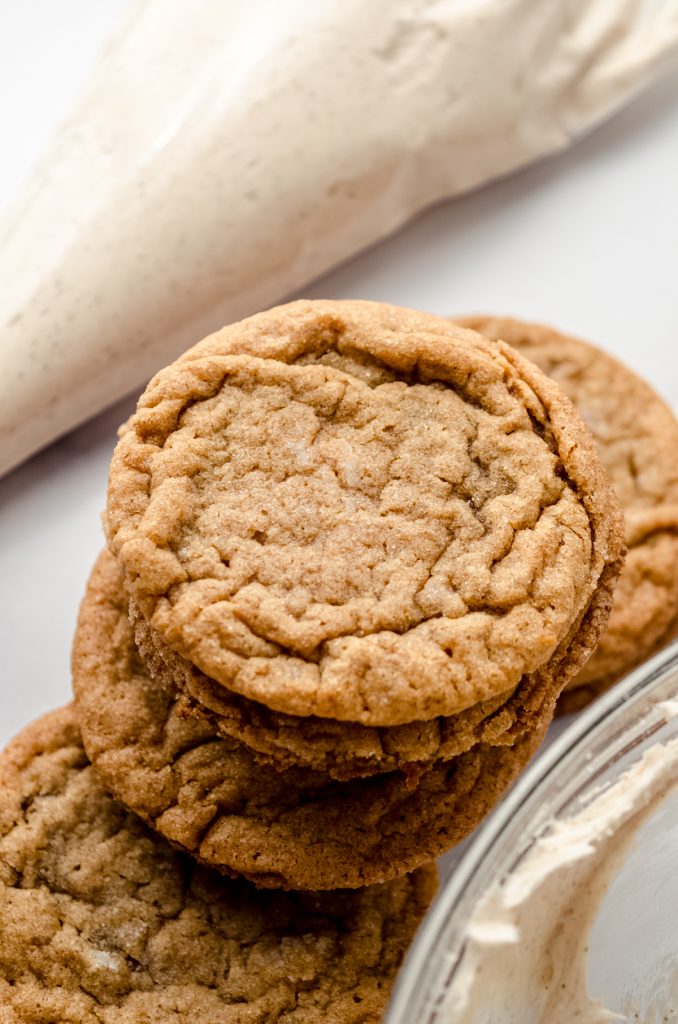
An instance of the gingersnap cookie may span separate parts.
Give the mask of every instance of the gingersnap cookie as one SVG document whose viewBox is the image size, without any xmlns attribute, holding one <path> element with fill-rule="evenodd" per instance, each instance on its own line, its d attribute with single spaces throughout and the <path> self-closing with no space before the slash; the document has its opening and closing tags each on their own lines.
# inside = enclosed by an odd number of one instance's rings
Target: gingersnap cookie
<svg viewBox="0 0 678 1024">
<path fill-rule="evenodd" d="M 678 421 L 654 389 L 621 362 L 591 344 L 564 335 L 551 328 L 510 319 L 473 317 L 463 322 L 491 338 L 502 338 L 558 382 L 578 408 L 594 436 L 603 463 L 624 509 L 628 554 L 616 591 L 608 627 L 595 653 L 572 681 L 562 700 L 567 710 L 575 710 L 667 644 L 678 631 Z"/>
<path fill-rule="evenodd" d="M 85 749 L 106 787 L 162 835 L 200 860 L 228 874 L 243 875 L 260 886 L 318 890 L 358 886 L 391 879 L 435 858 L 470 833 L 495 803 L 539 743 L 559 691 L 553 682 L 548 713 L 542 712 L 541 724 L 512 746 L 476 745 L 471 751 L 415 775 L 393 772 L 345 783 L 306 769 L 275 770 L 257 763 L 250 750 L 238 741 L 220 736 L 203 716 L 187 715 L 183 696 L 151 680 L 134 644 L 118 567 L 106 551 L 95 566 L 80 613 L 73 650 L 73 678 L 77 712 Z"/>
<path fill-rule="evenodd" d="M 622 542 L 618 509 L 587 430 L 561 390 L 519 355 L 440 319 L 371 302 L 298 302 L 260 314 L 209 337 L 152 379 L 115 451 L 109 483 L 106 532 L 134 606 L 158 644 L 192 665 L 215 685 L 281 714 L 382 728 L 455 716 L 478 704 L 514 692 L 526 678 L 560 661 L 560 686 L 583 619 L 600 622 L 620 563 Z"/>
<path fill-rule="evenodd" d="M 300 766 L 323 772 L 340 781 L 398 770 L 418 772 L 435 760 L 447 760 L 464 752 L 481 742 L 493 745 L 510 745 L 542 722 L 552 687 L 545 685 L 541 672 L 525 677 L 513 693 L 502 694 L 477 704 L 456 715 L 386 727 L 373 727 L 310 716 L 303 718 L 273 711 L 261 704 L 233 693 L 200 672 L 194 665 L 172 652 L 151 629 L 131 601 L 129 611 L 138 650 L 151 676 L 170 689 L 178 688 L 185 698 L 185 712 L 209 719 L 214 730 L 223 736 L 237 738 L 252 750 L 260 763 L 273 765 L 279 770 Z"/>
<path fill-rule="evenodd" d="M 398 967 L 434 892 L 437 875 L 432 865 L 385 885 L 350 892 L 312 893 L 264 892 L 209 871 L 173 849 L 109 796 L 86 758 L 72 709 L 56 711 L 28 727 L 0 756 L 0 1018 L 3 1024 L 46 1024 L 57 1021 L 78 1024 L 206 1024 L 276 1022 L 283 1024 L 375 1024 L 381 1020 Z"/>
</svg>

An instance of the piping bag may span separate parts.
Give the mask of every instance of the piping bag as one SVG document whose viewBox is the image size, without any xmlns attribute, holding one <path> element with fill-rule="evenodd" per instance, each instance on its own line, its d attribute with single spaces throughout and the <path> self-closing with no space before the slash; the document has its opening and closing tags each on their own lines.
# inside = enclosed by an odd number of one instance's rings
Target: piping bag
<svg viewBox="0 0 678 1024">
<path fill-rule="evenodd" d="M 36 168 L 0 234 L 0 473 L 140 385 L 155 371 L 210 331 L 270 304 L 394 230 L 431 203 L 459 194 L 563 147 L 635 94 L 678 52 L 678 0 L 369 0 L 287 0 L 275 4 L 267 0 L 131 0 L 73 111 Z"/>
</svg>

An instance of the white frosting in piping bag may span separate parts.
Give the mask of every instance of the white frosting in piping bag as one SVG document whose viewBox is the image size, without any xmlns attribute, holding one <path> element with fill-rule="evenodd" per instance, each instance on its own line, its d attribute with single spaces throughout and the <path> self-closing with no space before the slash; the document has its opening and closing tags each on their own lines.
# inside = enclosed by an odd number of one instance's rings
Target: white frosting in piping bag
<svg viewBox="0 0 678 1024">
<path fill-rule="evenodd" d="M 587 989 L 588 940 L 604 894 L 625 859 L 639 829 L 678 784 L 678 739 L 664 745 L 656 744 L 632 768 L 573 817 L 558 821 L 540 838 L 503 883 L 494 884 L 479 903 L 468 924 L 466 945 L 447 996 L 445 1019 L 456 1024 L 595 1024 L 628 1019 L 605 1009 L 599 1001 L 590 998 Z"/>
<path fill-rule="evenodd" d="M 370 0 L 287 0 L 278 4 L 266 0 L 133 0 L 68 123 L 58 133 L 0 236 L 0 474 L 59 434 L 116 400 L 207 332 L 268 304 L 396 228 L 426 205 L 457 194 L 562 147 L 637 91 L 678 48 L 678 0 Z"/>
</svg>

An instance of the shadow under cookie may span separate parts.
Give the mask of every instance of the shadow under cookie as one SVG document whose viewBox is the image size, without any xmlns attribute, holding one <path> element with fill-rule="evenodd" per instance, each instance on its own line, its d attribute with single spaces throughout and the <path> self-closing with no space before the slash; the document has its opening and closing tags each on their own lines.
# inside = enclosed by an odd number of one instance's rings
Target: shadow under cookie
<svg viewBox="0 0 678 1024">
<path fill-rule="evenodd" d="M 158 1024 L 223 1024 L 226 1020 L 262 1024 L 273 1020 L 293 1024 L 376 1024 L 381 1020 L 397 970 L 438 884 L 432 865 L 385 885 L 333 893 L 262 892 L 243 881 L 227 880 L 176 851 L 109 796 L 86 757 L 73 710 L 67 707 L 31 724 L 0 756 L 0 1019 L 11 1024 L 57 1021 L 69 1024 L 129 1024 L 148 1020 Z"/>
<path fill-rule="evenodd" d="M 280 771 L 258 764 L 251 751 L 239 741 L 219 736 L 205 717 L 186 714 L 184 698 L 151 679 L 135 646 L 118 569 L 110 555 L 102 555 L 94 571 L 81 610 L 73 653 L 74 693 L 85 749 L 107 788 L 168 839 L 222 872 L 246 876 L 260 886 L 318 890 L 361 886 L 397 877 L 432 859 L 467 836 L 487 814 L 539 744 L 549 722 L 557 690 L 554 683 L 537 724 L 512 746 L 477 745 L 458 757 L 434 763 L 417 776 L 398 771 L 340 784 L 325 774 L 299 768 Z"/>
</svg>

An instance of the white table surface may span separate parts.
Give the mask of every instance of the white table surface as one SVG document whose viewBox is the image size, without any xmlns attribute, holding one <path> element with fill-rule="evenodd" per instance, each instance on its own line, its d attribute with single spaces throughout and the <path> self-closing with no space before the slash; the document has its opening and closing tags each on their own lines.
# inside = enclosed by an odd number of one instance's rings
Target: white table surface
<svg viewBox="0 0 678 1024">
<path fill-rule="evenodd" d="M 642 372 L 674 405 L 678 406 L 678 78 L 676 72 L 572 150 L 458 201 L 437 207 L 402 232 L 302 291 L 307 297 L 369 297 L 439 312 L 504 312 L 549 322 L 598 342 Z M 103 505 L 108 464 L 118 424 L 133 407 L 132 397 L 49 448 L 0 482 L 0 637 L 3 655 L 0 679 L 0 744 L 36 715 L 69 699 L 69 650 L 76 613 L 88 570 L 103 541 L 99 518 Z M 70 102 L 123 1 L 33 0 L 20 4 L 7 1 L 0 5 L 0 119 L 3 129 L 0 169 L 0 208 L 6 204 Z"/>
</svg>

